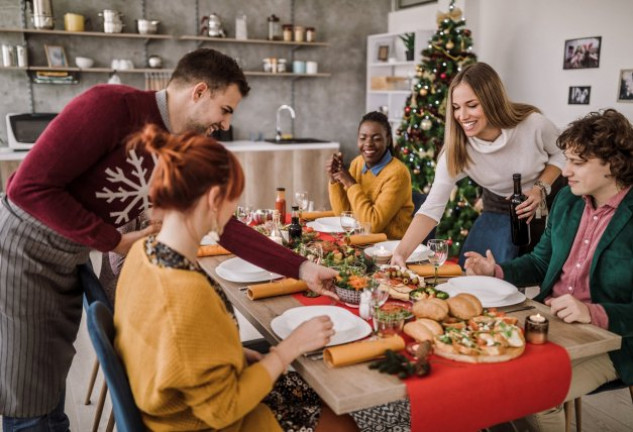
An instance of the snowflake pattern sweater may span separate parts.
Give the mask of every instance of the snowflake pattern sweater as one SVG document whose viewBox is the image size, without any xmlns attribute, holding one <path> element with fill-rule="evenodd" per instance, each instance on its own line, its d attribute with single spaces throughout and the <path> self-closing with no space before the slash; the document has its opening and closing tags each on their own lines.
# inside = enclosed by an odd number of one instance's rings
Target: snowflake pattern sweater
<svg viewBox="0 0 633 432">
<path fill-rule="evenodd" d="M 114 85 L 98 85 L 88 90 L 71 101 L 46 129 L 14 175 L 8 180 L 7 193 L 12 202 L 60 234 L 81 244 L 103 251 L 110 251 L 119 243 L 121 234 L 115 229 L 137 216 L 147 207 L 148 180 L 154 165 L 152 158 L 146 154 L 128 155 L 125 149 L 126 137 L 151 122 L 165 128 L 158 109 L 154 92 L 140 91 L 131 87 Z"/>
</svg>

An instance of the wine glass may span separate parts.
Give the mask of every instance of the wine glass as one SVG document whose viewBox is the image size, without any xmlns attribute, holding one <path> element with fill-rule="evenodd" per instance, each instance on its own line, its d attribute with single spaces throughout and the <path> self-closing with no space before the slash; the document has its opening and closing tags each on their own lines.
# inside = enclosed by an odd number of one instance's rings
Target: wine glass
<svg viewBox="0 0 633 432">
<path fill-rule="evenodd" d="M 357 222 L 353 214 L 353 212 L 349 211 L 343 211 L 340 216 L 340 223 L 342 228 L 345 232 L 346 236 L 349 237 L 351 233 L 355 230 L 357 226 Z"/>
<path fill-rule="evenodd" d="M 299 207 L 299 216 L 301 219 L 302 215 L 302 212 L 308 208 L 309 203 L 308 192 L 304 191 L 297 191 L 299 192 L 295 192 L 294 199 L 294 201 L 295 205 Z"/>
<path fill-rule="evenodd" d="M 446 240 L 442 239 L 430 239 L 427 243 L 430 253 L 428 257 L 429 262 L 434 266 L 434 272 L 435 276 L 434 281 L 434 286 L 437 286 L 438 268 L 443 265 L 447 258 L 448 254 L 448 244 Z"/>
<path fill-rule="evenodd" d="M 238 206 L 236 209 L 236 216 L 239 221 L 247 225 L 248 225 L 252 222 L 253 218 L 253 212 L 251 207 L 249 206 Z"/>
</svg>

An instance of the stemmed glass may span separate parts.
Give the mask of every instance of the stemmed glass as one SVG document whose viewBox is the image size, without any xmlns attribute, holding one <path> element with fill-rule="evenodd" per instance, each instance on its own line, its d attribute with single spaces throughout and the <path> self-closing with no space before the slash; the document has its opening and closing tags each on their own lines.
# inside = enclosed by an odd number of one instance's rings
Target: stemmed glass
<svg viewBox="0 0 633 432">
<path fill-rule="evenodd" d="M 442 239 L 430 239 L 427 243 L 430 253 L 428 257 L 429 262 L 434 266 L 434 286 L 437 286 L 438 268 L 443 265 L 447 258 L 448 254 L 448 244 L 446 240 Z"/>
<path fill-rule="evenodd" d="M 304 191 L 297 191 L 299 192 L 295 192 L 294 199 L 295 205 L 299 207 L 299 217 L 301 220 L 302 216 L 302 212 L 308 208 L 309 202 L 308 195 L 309 197 L 308 192 Z"/>
<path fill-rule="evenodd" d="M 347 239 L 351 234 L 357 227 L 357 222 L 353 214 L 353 212 L 349 211 L 343 211 L 340 216 L 340 223 L 342 228 L 345 232 Z"/>
</svg>

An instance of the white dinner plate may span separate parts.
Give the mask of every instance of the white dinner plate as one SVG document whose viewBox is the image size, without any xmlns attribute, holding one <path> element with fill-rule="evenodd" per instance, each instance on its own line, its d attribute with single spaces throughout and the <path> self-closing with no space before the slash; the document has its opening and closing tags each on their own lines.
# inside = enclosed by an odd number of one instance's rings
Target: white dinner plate
<svg viewBox="0 0 633 432">
<path fill-rule="evenodd" d="M 225 261 L 216 267 L 216 272 L 221 278 L 231 282 L 242 283 L 247 283 L 265 281 L 273 279 L 277 279 L 282 276 L 278 274 L 269 272 L 250 263 L 240 258 L 236 257 Z"/>
<path fill-rule="evenodd" d="M 372 331 L 371 326 L 364 320 L 345 309 L 337 306 L 304 306 L 286 310 L 285 312 L 271 321 L 271 326 L 273 330 L 280 338 L 285 339 L 296 328 L 302 323 L 316 316 L 327 315 L 333 321 L 335 333 L 331 339 L 327 346 L 343 344 L 361 339 L 369 335 Z"/>
<path fill-rule="evenodd" d="M 518 291 L 517 287 L 503 280 L 497 278 L 486 276 L 462 276 L 449 279 L 447 283 L 439 285 L 438 289 L 445 291 L 452 297 L 460 293 L 469 293 L 475 295 L 481 302 L 484 307 L 498 307 L 514 305 L 523 302 L 526 298 L 525 294 Z"/>
<path fill-rule="evenodd" d="M 385 241 L 377 243 L 372 246 L 365 249 L 365 253 L 370 256 L 382 247 L 387 250 L 393 253 L 400 241 L 398 240 L 394 240 L 390 241 Z M 429 250 L 427 246 L 420 244 L 408 258 L 406 262 L 411 263 L 419 262 L 428 258 Z"/>
<path fill-rule="evenodd" d="M 217 243 L 217 242 L 207 235 L 208 236 L 204 236 L 201 240 L 200 245 L 204 246 L 205 245 L 216 245 Z"/>
<path fill-rule="evenodd" d="M 307 226 L 309 226 L 320 232 L 335 233 L 339 233 L 344 232 L 340 222 L 340 217 L 324 217 L 315 219 L 315 221 L 307 223 Z"/>
</svg>

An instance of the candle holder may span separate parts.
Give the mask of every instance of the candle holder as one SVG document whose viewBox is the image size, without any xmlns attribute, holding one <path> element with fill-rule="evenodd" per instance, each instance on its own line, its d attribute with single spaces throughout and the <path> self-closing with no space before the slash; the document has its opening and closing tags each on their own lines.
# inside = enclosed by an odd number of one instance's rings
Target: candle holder
<svg viewBox="0 0 633 432">
<path fill-rule="evenodd" d="M 547 339 L 549 323 L 546 317 L 536 314 L 527 317 L 525 321 L 525 337 L 528 342 L 534 344 L 543 344 L 547 342 Z"/>
</svg>

